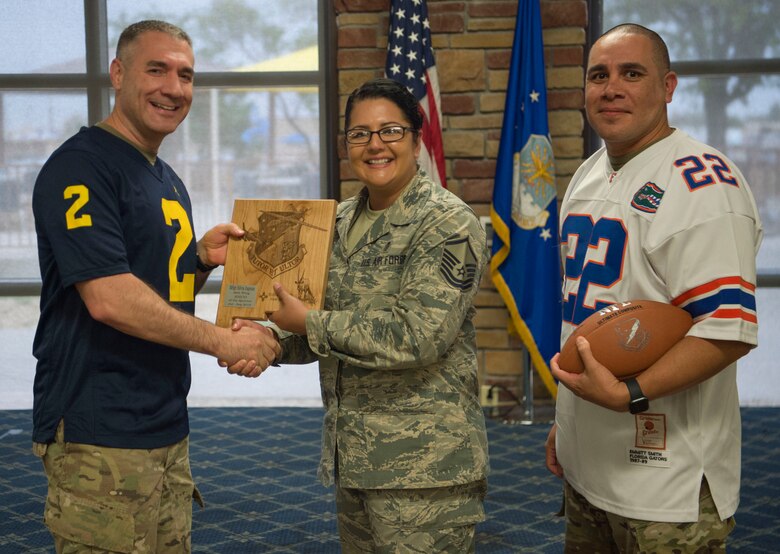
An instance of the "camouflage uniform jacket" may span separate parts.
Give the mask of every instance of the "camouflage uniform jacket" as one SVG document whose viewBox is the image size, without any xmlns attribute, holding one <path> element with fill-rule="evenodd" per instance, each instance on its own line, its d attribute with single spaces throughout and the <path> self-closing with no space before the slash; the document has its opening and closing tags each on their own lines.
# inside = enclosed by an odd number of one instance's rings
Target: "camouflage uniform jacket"
<svg viewBox="0 0 780 554">
<path fill-rule="evenodd" d="M 471 482 L 485 478 L 488 472 L 487 440 L 483 413 L 478 400 L 477 364 L 473 301 L 487 257 L 485 233 L 477 217 L 466 204 L 419 171 L 412 182 L 357 243 L 352 253 L 345 250 L 344 240 L 353 220 L 367 202 L 366 190 L 339 205 L 324 311 L 311 310 L 306 318 L 307 337 L 293 336 L 283 340 L 282 363 L 302 363 L 319 359 L 321 388 L 325 411 L 319 479 L 326 485 L 332 484 L 335 462 L 340 486 L 348 488 L 431 488 Z"/>
</svg>

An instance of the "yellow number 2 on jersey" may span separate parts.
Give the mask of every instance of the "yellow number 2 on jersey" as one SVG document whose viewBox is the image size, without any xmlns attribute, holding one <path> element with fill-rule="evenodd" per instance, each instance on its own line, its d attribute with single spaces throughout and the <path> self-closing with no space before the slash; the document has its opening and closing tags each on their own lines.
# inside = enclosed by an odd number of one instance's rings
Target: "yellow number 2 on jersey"
<svg viewBox="0 0 780 554">
<path fill-rule="evenodd" d="M 194 285 L 195 273 L 184 273 L 180 282 L 177 277 L 177 268 L 179 260 L 186 250 L 193 238 L 192 227 L 186 212 L 179 202 L 172 200 L 162 199 L 162 209 L 167 225 L 172 226 L 174 220 L 178 221 L 180 227 L 176 235 L 175 242 L 169 260 L 169 301 L 174 302 L 189 302 L 194 301 Z"/>
<path fill-rule="evenodd" d="M 92 220 L 90 215 L 86 214 L 77 215 L 79 211 L 89 202 L 89 189 L 83 184 L 77 185 L 71 185 L 65 188 L 64 195 L 65 200 L 76 196 L 74 201 L 66 212 L 66 221 L 67 229 L 70 230 L 82 227 L 88 227 L 92 225 Z"/>
</svg>

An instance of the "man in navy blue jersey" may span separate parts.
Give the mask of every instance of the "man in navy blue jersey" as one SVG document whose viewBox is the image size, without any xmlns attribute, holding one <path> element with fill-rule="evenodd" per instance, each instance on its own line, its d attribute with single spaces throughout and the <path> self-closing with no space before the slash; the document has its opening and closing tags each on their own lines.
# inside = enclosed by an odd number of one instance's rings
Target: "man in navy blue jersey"
<svg viewBox="0 0 780 554">
<path fill-rule="evenodd" d="M 189 350 L 214 355 L 221 365 L 245 376 L 258 376 L 281 352 L 271 332 L 248 327 L 236 333 L 193 317 L 195 295 L 213 268 L 224 263 L 228 239 L 244 234 L 235 224 L 217 225 L 196 242 L 194 238 L 191 203 L 183 182 L 157 154 L 164 137 L 177 129 L 191 107 L 195 61 L 190 37 L 176 26 L 160 21 L 142 21 L 129 26 L 121 34 L 109 72 L 115 93 L 115 107 L 107 119 L 90 128 L 83 128 L 55 151 L 43 167 L 34 186 L 33 203 L 42 281 L 41 314 L 32 350 L 38 361 L 34 385 L 33 450 L 42 459 L 49 483 L 44 519 L 53 535 L 57 552 L 74 552 L 89 549 L 117 552 L 190 552 L 191 502 L 196 493 L 189 466 L 187 396 L 190 385 Z"/>
</svg>

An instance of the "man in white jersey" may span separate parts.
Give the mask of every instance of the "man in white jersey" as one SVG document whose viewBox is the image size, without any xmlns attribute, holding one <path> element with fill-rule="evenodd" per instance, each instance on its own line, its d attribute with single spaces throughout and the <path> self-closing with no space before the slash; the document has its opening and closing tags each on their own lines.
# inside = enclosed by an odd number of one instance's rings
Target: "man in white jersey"
<svg viewBox="0 0 780 554">
<path fill-rule="evenodd" d="M 739 499 L 741 431 L 735 362 L 757 344 L 756 281 L 755 257 L 762 235 L 758 212 L 746 180 L 737 167 L 722 153 L 669 126 L 666 105 L 671 101 L 677 82 L 664 41 L 655 32 L 631 23 L 613 28 L 596 41 L 589 55 L 585 91 L 587 118 L 606 145 L 577 169 L 561 206 L 561 256 L 565 274 L 563 289 L 563 325 L 561 344 L 588 315 L 609 305 L 637 298 L 666 302 L 688 310 L 695 322 L 685 338 L 637 378 L 619 382 L 591 353 L 587 340 L 579 338 L 576 346 L 586 366 L 582 375 L 561 371 L 555 356 L 551 362 L 552 373 L 560 382 L 555 421 L 546 443 L 546 466 L 565 481 L 566 552 L 665 552 L 724 551 Z"/>
</svg>

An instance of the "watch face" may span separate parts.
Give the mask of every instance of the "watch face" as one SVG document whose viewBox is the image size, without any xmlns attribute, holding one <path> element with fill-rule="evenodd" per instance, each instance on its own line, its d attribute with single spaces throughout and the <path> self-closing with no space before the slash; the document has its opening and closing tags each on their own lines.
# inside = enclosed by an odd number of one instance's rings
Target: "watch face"
<svg viewBox="0 0 780 554">
<path fill-rule="evenodd" d="M 630 413 L 634 414 L 641 413 L 649 409 L 649 401 L 646 397 L 642 397 L 635 400 L 632 400 L 629 405 L 629 409 Z"/>
</svg>

